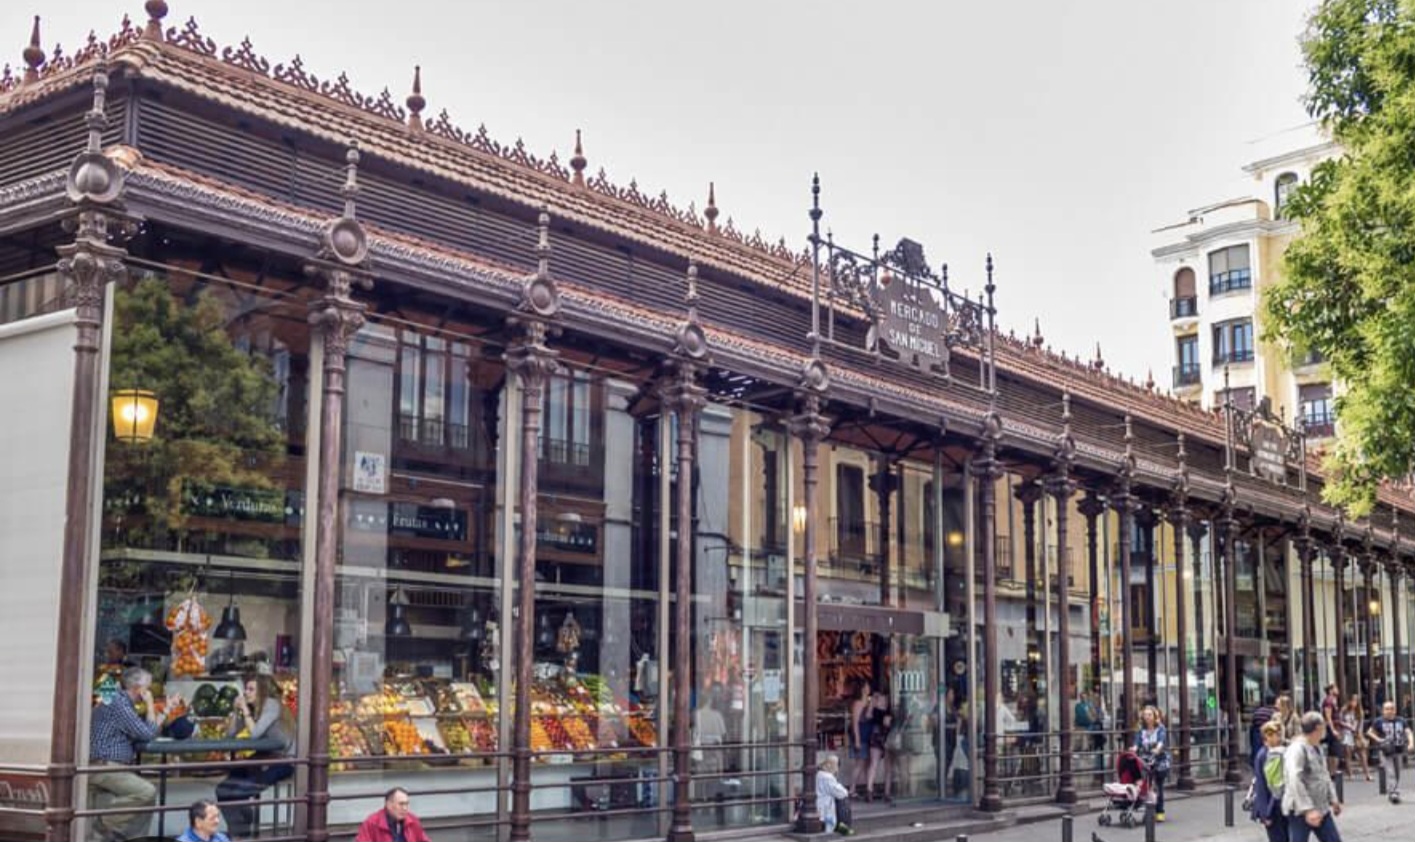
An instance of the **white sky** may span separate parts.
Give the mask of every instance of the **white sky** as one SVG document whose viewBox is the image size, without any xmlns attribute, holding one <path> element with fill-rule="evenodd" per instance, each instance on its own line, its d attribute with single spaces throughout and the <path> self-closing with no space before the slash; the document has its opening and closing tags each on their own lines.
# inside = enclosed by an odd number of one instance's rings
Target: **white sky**
<svg viewBox="0 0 1415 842">
<path fill-rule="evenodd" d="M 904 235 L 923 242 L 931 262 L 948 261 L 955 286 L 979 289 L 984 253 L 996 255 L 1000 324 L 1029 332 L 1035 315 L 1053 346 L 1091 355 L 1098 339 L 1111 366 L 1141 380 L 1150 366 L 1163 386 L 1173 359 L 1163 285 L 1149 255 L 1152 228 L 1180 219 L 1189 208 L 1249 191 L 1239 167 L 1266 152 L 1251 143 L 1307 121 L 1299 100 L 1305 84 L 1297 41 L 1312 0 L 916 0 L 912 1 L 575 0 L 353 3 L 170 0 L 169 25 L 197 16 L 204 33 L 226 47 L 248 37 L 273 66 L 301 53 L 307 70 L 324 79 L 348 72 L 356 90 L 375 95 L 388 85 L 400 104 L 420 63 L 429 119 L 444 107 L 465 130 L 485 122 L 494 138 L 568 159 L 575 128 L 583 128 L 590 174 L 604 166 L 613 181 L 703 207 L 708 181 L 716 181 L 718 205 L 742 230 L 804 246 L 811 173 L 821 172 L 825 221 L 841 243 L 866 250 L 875 231 L 888 246 Z M 6 59 L 17 65 L 35 12 L 42 15 L 44 44 L 73 51 L 91 28 L 111 33 L 124 13 L 145 20 L 139 0 L 9 0 L 0 12 Z"/>
</svg>

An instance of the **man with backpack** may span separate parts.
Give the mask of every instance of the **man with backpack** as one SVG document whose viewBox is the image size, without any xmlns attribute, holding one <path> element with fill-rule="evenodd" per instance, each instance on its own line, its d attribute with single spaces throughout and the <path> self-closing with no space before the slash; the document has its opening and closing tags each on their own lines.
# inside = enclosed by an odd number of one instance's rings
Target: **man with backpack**
<svg viewBox="0 0 1415 842">
<path fill-rule="evenodd" d="M 1386 775 L 1389 797 L 1392 802 L 1398 802 L 1400 798 L 1399 789 L 1401 770 L 1401 758 L 1407 751 L 1415 751 L 1415 734 L 1408 728 L 1404 719 L 1396 715 L 1396 704 L 1387 700 L 1382 707 L 1382 716 L 1372 720 L 1366 734 L 1380 754 L 1382 766 Z"/>
<path fill-rule="evenodd" d="M 1287 820 L 1289 842 L 1306 842 L 1314 834 L 1319 842 L 1340 842 L 1340 835 L 1334 820 L 1343 811 L 1320 747 L 1326 736 L 1325 722 L 1321 713 L 1312 711 L 1303 715 L 1300 721 L 1301 738 L 1292 742 L 1284 751 L 1284 784 L 1281 805 Z"/>
</svg>

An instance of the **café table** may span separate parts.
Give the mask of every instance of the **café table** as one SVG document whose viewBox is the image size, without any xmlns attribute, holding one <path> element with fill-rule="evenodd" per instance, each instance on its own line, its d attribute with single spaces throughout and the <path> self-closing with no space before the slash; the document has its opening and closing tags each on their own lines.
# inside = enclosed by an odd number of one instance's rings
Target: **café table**
<svg viewBox="0 0 1415 842">
<path fill-rule="evenodd" d="M 166 807 L 167 777 L 169 769 L 168 758 L 195 755 L 224 754 L 233 760 L 238 753 L 251 752 L 273 753 L 282 751 L 286 745 L 282 740 L 271 738 L 247 739 L 234 738 L 222 739 L 195 739 L 179 740 L 167 738 L 160 738 L 139 745 L 137 749 L 140 763 L 143 756 L 154 756 L 160 758 L 158 765 L 158 806 Z M 158 836 L 166 838 L 165 825 L 166 811 L 159 812 Z"/>
</svg>

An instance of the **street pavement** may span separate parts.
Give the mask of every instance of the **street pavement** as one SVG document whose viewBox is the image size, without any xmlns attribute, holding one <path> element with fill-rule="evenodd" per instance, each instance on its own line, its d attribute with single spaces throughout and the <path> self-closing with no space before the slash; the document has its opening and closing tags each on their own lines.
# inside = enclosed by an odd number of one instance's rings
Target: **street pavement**
<svg viewBox="0 0 1415 842">
<path fill-rule="evenodd" d="M 1224 827 L 1224 799 L 1222 793 L 1187 796 L 1180 794 L 1167 798 L 1167 822 L 1156 825 L 1156 842 L 1187 842 L 1191 840 L 1211 840 L 1217 842 L 1265 842 L 1264 829 L 1249 819 L 1235 802 L 1235 827 Z M 1345 784 L 1346 805 L 1337 822 L 1343 842 L 1363 842 L 1370 840 L 1401 842 L 1415 839 L 1415 800 L 1394 805 L 1378 793 L 1377 783 L 1349 782 Z M 1020 824 L 1000 830 L 969 835 L 968 842 L 1062 842 L 1061 822 L 1055 818 L 1042 821 Z M 1098 826 L 1097 811 L 1076 815 L 1073 826 L 1073 842 L 1094 842 L 1092 832 L 1103 842 L 1145 842 L 1145 828 L 1128 829 Z M 1243 797 L 1241 789 L 1234 797 L 1237 802 Z M 954 842 L 944 837 L 938 842 Z"/>
</svg>

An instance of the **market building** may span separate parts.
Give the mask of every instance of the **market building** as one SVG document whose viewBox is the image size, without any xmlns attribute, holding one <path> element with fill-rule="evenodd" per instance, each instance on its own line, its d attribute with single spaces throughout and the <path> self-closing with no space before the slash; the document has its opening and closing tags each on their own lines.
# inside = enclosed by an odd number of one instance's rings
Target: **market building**
<svg viewBox="0 0 1415 842">
<path fill-rule="evenodd" d="M 189 704 L 200 738 L 218 733 L 243 673 L 272 675 L 299 724 L 294 778 L 261 794 L 265 838 L 341 839 L 398 784 L 440 838 L 580 838 L 589 819 L 602 839 L 689 838 L 729 827 L 817 830 L 811 782 L 822 751 L 847 756 L 861 699 L 876 690 L 896 723 L 880 788 L 902 801 L 997 810 L 1028 797 L 1070 801 L 1095 786 L 1143 703 L 1172 717 L 1179 787 L 1238 774 L 1242 720 L 1265 692 L 1288 690 L 1310 705 L 1322 680 L 1409 703 L 1410 567 L 1415 535 L 1408 493 L 1386 490 L 1369 522 L 1350 523 L 1319 502 L 1320 480 L 1299 433 L 1255 408 L 1208 412 L 996 328 L 998 289 L 990 256 L 952 278 L 913 240 L 848 249 L 822 234 L 829 180 L 803 183 L 804 252 L 722 224 L 712 193 L 701 213 L 593 175 L 580 137 L 565 164 L 429 117 L 418 73 L 403 105 L 259 56 L 249 42 L 224 48 L 153 0 L 146 21 L 66 56 L 43 51 L 37 23 L 21 74 L 0 76 L 0 380 L 8 391 L 0 512 L 0 650 L 12 671 L 0 721 L 0 826 L 13 838 L 77 839 L 105 804 L 89 792 L 89 714 L 113 690 L 111 640 Z M 149 745 L 137 770 L 163 783 L 151 828 L 166 833 L 217 782 L 177 740 Z M 847 757 L 842 779 L 866 778 Z M 1318 601 L 1313 576 L 1333 582 Z"/>
</svg>

